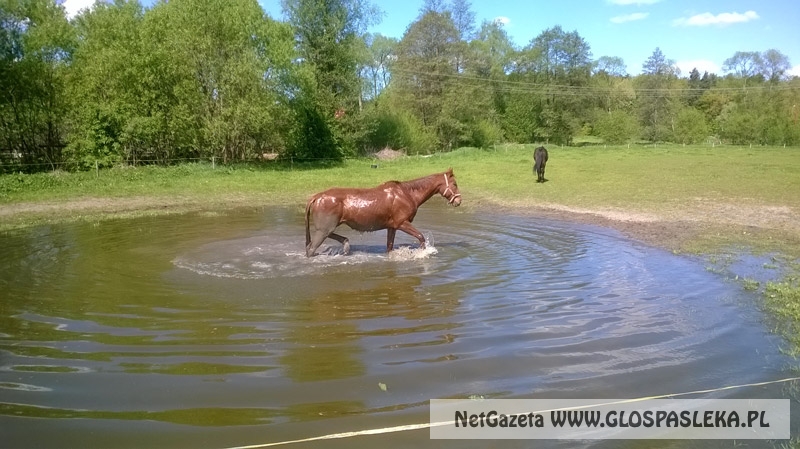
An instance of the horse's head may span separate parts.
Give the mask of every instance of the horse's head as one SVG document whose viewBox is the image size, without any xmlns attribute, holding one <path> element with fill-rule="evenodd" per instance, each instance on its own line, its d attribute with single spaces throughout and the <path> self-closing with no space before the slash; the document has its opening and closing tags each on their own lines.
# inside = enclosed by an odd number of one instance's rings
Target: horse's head
<svg viewBox="0 0 800 449">
<path fill-rule="evenodd" d="M 451 167 L 444 174 L 444 181 L 441 187 L 440 194 L 447 199 L 450 205 L 459 206 L 461 203 L 461 195 Z"/>
</svg>

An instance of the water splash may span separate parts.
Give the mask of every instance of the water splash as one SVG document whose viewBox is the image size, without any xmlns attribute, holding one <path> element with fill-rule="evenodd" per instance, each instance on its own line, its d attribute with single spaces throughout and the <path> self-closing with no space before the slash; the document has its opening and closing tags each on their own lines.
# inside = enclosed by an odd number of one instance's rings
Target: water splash
<svg viewBox="0 0 800 449">
<path fill-rule="evenodd" d="M 210 243 L 178 257 L 171 262 L 178 268 L 188 270 L 204 276 L 241 279 L 260 279 L 321 274 L 327 274 L 331 268 L 346 269 L 350 267 L 377 266 L 388 263 L 400 263 L 428 259 L 438 253 L 433 243 L 433 235 L 426 235 L 426 248 L 415 246 L 399 246 L 387 254 L 383 245 L 351 245 L 351 254 L 344 254 L 342 246 L 337 244 L 322 246 L 315 257 L 309 258 L 293 242 L 265 237 L 251 237 Z"/>
</svg>

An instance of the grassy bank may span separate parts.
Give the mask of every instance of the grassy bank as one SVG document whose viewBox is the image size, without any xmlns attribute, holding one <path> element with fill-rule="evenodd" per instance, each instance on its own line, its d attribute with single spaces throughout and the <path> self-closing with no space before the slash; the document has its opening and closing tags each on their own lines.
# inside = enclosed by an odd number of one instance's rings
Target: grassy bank
<svg viewBox="0 0 800 449">
<path fill-rule="evenodd" d="M 490 204 L 525 209 L 541 207 L 568 212 L 590 213 L 616 221 L 652 222 L 679 221 L 706 224 L 711 234 L 720 234 L 720 242 L 695 242 L 685 247 L 703 252 L 708 247 L 724 243 L 726 225 L 771 229 L 777 235 L 788 228 L 779 224 L 800 209 L 800 149 L 692 146 L 551 148 L 546 176 L 551 182 L 537 185 L 531 171 L 533 146 L 511 145 L 488 150 L 464 149 L 441 155 L 403 158 L 392 161 L 351 160 L 329 167 L 277 164 L 222 166 L 200 163 L 166 167 L 121 168 L 77 173 L 54 172 L 31 175 L 0 175 L 0 226 L 7 229 L 47 220 L 57 220 L 132 210 L 163 209 L 168 211 L 241 205 L 302 204 L 311 193 L 333 186 L 371 186 L 390 179 L 410 179 L 454 167 L 467 207 Z"/>
<path fill-rule="evenodd" d="M 442 155 L 402 158 L 393 161 L 353 160 L 326 167 L 276 163 L 214 167 L 206 162 L 167 167 L 120 168 L 76 173 L 55 172 L 30 175 L 0 175 L 0 228 L 11 228 L 52 220 L 150 210 L 174 211 L 244 205 L 302 204 L 311 193 L 333 186 L 371 186 L 390 179 L 410 179 L 453 167 L 465 197 L 465 206 L 500 205 L 518 209 L 545 208 L 567 212 L 590 213 L 616 221 L 652 222 L 680 221 L 706 224 L 709 234 L 720 234 L 719 242 L 702 239 L 681 247 L 701 251 L 724 242 L 726 225 L 750 226 L 782 232 L 779 222 L 800 207 L 800 149 L 688 146 L 551 148 L 546 177 L 552 181 L 536 185 L 531 168 L 532 146 L 508 145 L 489 150 L 463 149 Z M 665 245 L 676 249 L 673 241 Z"/>
<path fill-rule="evenodd" d="M 552 182 L 534 186 L 531 170 L 532 146 L 510 145 L 489 150 L 463 149 L 435 156 L 402 158 L 393 161 L 353 160 L 327 167 L 266 163 L 262 165 L 217 166 L 206 163 L 187 164 L 169 167 L 120 168 L 76 173 L 54 172 L 31 175 L 0 175 L 0 205 L 28 201 L 57 201 L 83 197 L 180 196 L 204 196 L 211 200 L 230 195 L 243 195 L 268 202 L 294 202 L 317 190 L 335 185 L 372 185 L 390 179 L 409 179 L 453 166 L 464 191 L 505 204 L 549 202 L 578 207 L 611 207 L 630 208 L 641 211 L 663 211 L 667 207 L 698 199 L 740 202 L 746 204 L 800 205 L 800 148 L 760 147 L 756 148 L 692 146 L 626 147 L 551 147 L 547 176 Z"/>
</svg>

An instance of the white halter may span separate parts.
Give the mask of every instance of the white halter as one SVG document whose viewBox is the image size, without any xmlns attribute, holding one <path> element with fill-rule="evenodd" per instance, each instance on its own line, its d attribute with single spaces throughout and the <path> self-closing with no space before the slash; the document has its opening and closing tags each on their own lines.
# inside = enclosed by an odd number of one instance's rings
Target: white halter
<svg viewBox="0 0 800 449">
<path fill-rule="evenodd" d="M 446 186 L 446 188 L 442 194 L 446 199 L 448 199 L 449 204 L 452 204 L 453 202 L 456 198 L 461 196 L 462 195 L 456 193 L 449 187 L 449 183 L 447 173 L 444 173 L 444 177 Z M 452 195 L 450 198 L 447 198 L 447 192 L 450 191 Z"/>
</svg>

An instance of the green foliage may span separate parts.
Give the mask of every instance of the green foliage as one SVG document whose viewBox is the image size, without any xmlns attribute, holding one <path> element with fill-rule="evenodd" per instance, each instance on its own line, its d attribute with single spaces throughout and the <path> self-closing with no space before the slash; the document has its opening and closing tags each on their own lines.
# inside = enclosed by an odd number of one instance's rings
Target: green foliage
<svg viewBox="0 0 800 449">
<path fill-rule="evenodd" d="M 117 0 L 113 4 L 99 3 L 76 18 L 75 22 L 81 44 L 76 50 L 70 70 L 70 96 L 74 113 L 71 124 L 68 154 L 73 161 L 82 166 L 120 162 L 157 161 L 168 162 L 176 158 L 215 156 L 224 161 L 248 159 L 264 151 L 282 147 L 288 127 L 286 120 L 285 85 L 292 55 L 289 28 L 266 17 L 257 3 L 249 0 L 217 1 L 184 0 L 160 3 L 145 13 L 138 1 Z"/>
<path fill-rule="evenodd" d="M 367 146 L 375 151 L 385 148 L 389 148 L 404 151 L 409 155 L 420 154 L 430 154 L 436 147 L 436 136 L 425 129 L 420 121 L 410 113 L 402 111 L 398 111 L 388 108 L 377 108 L 370 113 L 374 116 L 374 126 L 367 139 Z"/>
<path fill-rule="evenodd" d="M 368 34 L 365 38 L 365 50 L 362 56 L 361 68 L 362 76 L 364 83 L 364 95 L 365 99 L 372 100 L 377 99 L 379 94 L 388 86 L 391 78 L 391 69 L 393 62 L 393 58 L 398 41 L 397 39 L 383 36 L 379 34 Z"/>
<path fill-rule="evenodd" d="M 283 0 L 282 5 L 295 34 L 300 54 L 310 79 L 304 87 L 302 109 L 299 113 L 300 120 L 299 129 L 321 133 L 315 137 L 307 137 L 293 134 L 302 141 L 292 143 L 294 152 L 299 152 L 307 157 L 327 158 L 355 153 L 363 132 L 358 119 L 353 117 L 360 112 L 362 81 L 359 77 L 360 62 L 364 59 L 365 47 L 361 37 L 378 15 L 378 10 L 365 0 Z M 317 150 L 307 144 L 309 139 L 325 145 L 331 144 L 337 147 L 329 150 L 319 146 Z M 338 122 L 331 121 L 327 117 L 334 117 Z"/>
<path fill-rule="evenodd" d="M 70 27 L 60 6 L 53 0 L 1 0 L 0 5 L 0 92 L 0 147 L 14 155 L 25 165 L 24 169 L 54 168 L 61 160 L 67 111 L 64 93 L 64 77 L 75 43 L 74 30 Z"/>
<path fill-rule="evenodd" d="M 344 157 L 331 129 L 331 125 L 313 103 L 296 108 L 295 127 L 290 138 L 290 146 L 284 156 L 301 161 L 328 160 L 339 161 Z"/>
<path fill-rule="evenodd" d="M 692 70 L 685 79 L 672 61 L 657 48 L 637 76 L 626 75 L 622 59 L 606 55 L 593 62 L 590 45 L 577 31 L 567 32 L 557 25 L 544 30 L 521 49 L 515 46 L 500 22 L 485 22 L 476 28 L 468 0 L 428 0 L 400 41 L 365 33 L 380 12 L 367 0 L 282 0 L 287 22 L 270 19 L 256 0 L 169 0 L 144 8 L 139 0 L 100 1 L 68 22 L 57 0 L 0 0 L 0 171 L 71 169 L 148 163 L 169 164 L 179 160 L 213 157 L 226 163 L 256 159 L 264 153 L 279 153 L 294 159 L 342 160 L 388 146 L 414 154 L 451 150 L 464 146 L 487 147 L 502 141 L 572 144 L 575 136 L 589 132 L 607 143 L 629 142 L 639 137 L 655 142 L 696 143 L 711 137 L 725 143 L 776 145 L 800 143 L 800 79 L 788 79 L 789 59 L 777 50 L 738 52 L 725 63 L 726 77 Z"/>
<path fill-rule="evenodd" d="M 451 139 L 446 135 L 439 135 L 440 131 L 448 134 L 450 126 L 440 126 L 446 92 L 452 88 L 451 82 L 456 74 L 457 46 L 459 34 L 452 20 L 448 14 L 432 11 L 428 11 L 417 21 L 410 25 L 406 33 L 398 44 L 394 83 L 397 106 L 410 112 L 427 128 L 437 133 L 441 143 Z"/>
<path fill-rule="evenodd" d="M 610 144 L 620 144 L 628 142 L 634 139 L 638 134 L 638 127 L 635 119 L 632 115 L 620 110 L 609 112 L 601 111 L 595 123 L 593 131 L 596 136 L 600 137 L 606 142 Z"/>
<path fill-rule="evenodd" d="M 784 280 L 780 282 L 767 282 L 764 294 L 766 299 L 765 303 L 768 310 L 773 314 L 779 318 L 779 322 L 778 331 L 786 338 L 790 345 L 791 351 L 794 355 L 800 354 L 800 282 L 796 276 L 789 276 Z"/>
<path fill-rule="evenodd" d="M 472 127 L 472 133 L 470 141 L 471 145 L 478 148 L 488 148 L 504 140 L 504 134 L 502 128 L 495 122 L 488 120 L 481 120 Z"/>
<path fill-rule="evenodd" d="M 685 107 L 680 110 L 676 116 L 673 131 L 674 132 L 673 141 L 678 143 L 689 144 L 701 143 L 705 141 L 709 135 L 709 128 L 705 120 L 705 116 L 699 111 L 693 108 Z"/>
</svg>

